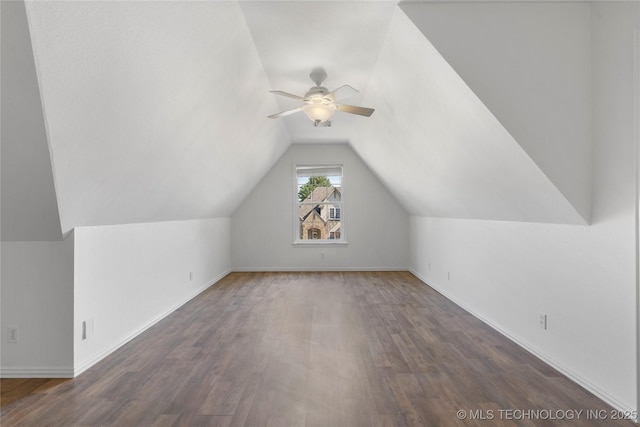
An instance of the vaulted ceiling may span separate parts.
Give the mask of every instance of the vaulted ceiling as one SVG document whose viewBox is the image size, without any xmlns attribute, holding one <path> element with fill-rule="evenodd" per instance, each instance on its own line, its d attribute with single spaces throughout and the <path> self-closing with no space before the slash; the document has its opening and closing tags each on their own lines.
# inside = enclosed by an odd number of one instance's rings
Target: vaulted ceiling
<svg viewBox="0 0 640 427">
<path fill-rule="evenodd" d="M 590 37 L 589 3 L 467 2 L 322 1 L 86 2 L 2 2 L 2 240 L 46 240 L 82 226 L 230 216 L 291 143 L 345 142 L 351 145 L 410 214 L 478 219 L 587 224 L 590 216 Z M 272 121 L 266 116 L 298 106 L 297 101 L 268 93 L 276 89 L 302 95 L 312 84 L 308 72 L 321 65 L 329 75 L 324 83 L 330 90 L 347 83 L 361 91 L 347 102 L 377 109 L 370 118 L 337 113 L 331 127 L 314 127 L 303 113 Z"/>
</svg>

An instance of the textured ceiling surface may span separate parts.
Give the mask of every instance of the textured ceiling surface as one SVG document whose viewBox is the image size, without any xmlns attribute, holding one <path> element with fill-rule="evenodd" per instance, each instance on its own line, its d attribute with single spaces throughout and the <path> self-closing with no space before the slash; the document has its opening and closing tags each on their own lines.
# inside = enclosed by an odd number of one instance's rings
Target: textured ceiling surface
<svg viewBox="0 0 640 427">
<path fill-rule="evenodd" d="M 553 1 L 535 12 L 552 37 L 537 37 L 531 27 L 506 25 L 512 19 L 521 19 L 527 13 L 513 4 L 489 2 L 450 2 L 458 7 L 447 10 L 443 2 L 397 5 L 396 1 L 306 1 L 118 2 L 96 1 L 55 2 L 27 0 L 26 9 L 41 103 L 32 108 L 42 108 L 62 231 L 66 233 L 77 226 L 115 224 L 229 216 L 292 142 L 348 142 L 409 212 L 415 215 L 550 222 L 584 223 L 588 216 L 588 140 L 588 120 L 572 108 L 584 99 L 568 101 L 585 90 L 584 75 L 570 76 L 584 65 L 583 53 L 567 55 L 555 82 L 545 84 L 556 56 L 552 47 L 564 28 L 588 32 L 588 18 L 583 5 L 564 6 L 559 20 Z M 312 68 L 323 67 L 329 73 L 324 85 L 331 90 L 348 83 L 361 93 L 343 102 L 377 109 L 370 118 L 337 113 L 331 127 L 314 127 L 302 112 L 276 121 L 266 116 L 298 106 L 297 101 L 268 93 L 275 89 L 302 95 L 313 85 L 308 76 Z M 497 40 L 517 40 L 533 52 L 553 52 L 534 59 L 541 64 L 532 67 L 527 51 L 494 46 Z M 489 33 L 465 22 L 475 7 L 484 12 Z M 540 87 L 557 95 L 551 118 L 536 93 Z M 583 51 L 588 42 L 574 37 L 564 41 L 561 50 Z M 502 87 L 492 74 L 504 60 L 509 85 Z M 565 158 L 575 155 L 566 173 L 556 155 Z M 520 63 L 526 65 L 527 73 L 518 75 Z M 507 95 L 519 89 L 517 100 Z"/>
<path fill-rule="evenodd" d="M 380 115 L 366 124 L 360 124 L 351 144 L 379 175 L 411 214 L 497 220 L 584 223 L 582 219 L 496 118 L 450 66 L 426 38 L 418 36 L 419 31 L 401 10 L 397 10 L 365 100 L 378 106 Z M 398 85 L 397 81 L 412 82 L 412 85 Z M 394 120 L 381 120 L 380 117 L 394 117 Z"/>
<path fill-rule="evenodd" d="M 591 201 L 590 182 L 591 60 L 591 5 L 587 2 L 501 2 L 464 3 L 450 2 L 429 3 L 405 3 L 401 8 L 456 72 L 571 203 L 586 221 L 590 220 Z"/>
<path fill-rule="evenodd" d="M 27 9 L 47 126 L 63 231 L 82 225 L 111 224 L 229 216 L 290 143 L 283 122 L 264 119 L 277 107 L 239 5 L 232 2 L 28 2 Z"/>
<path fill-rule="evenodd" d="M 1 232 L 3 241 L 21 241 L 60 240 L 62 236 L 52 170 L 35 68 L 24 5 L 19 2 L 2 2 L 0 49 L 2 68 L 0 75 L 1 109 L 1 185 Z"/>
</svg>

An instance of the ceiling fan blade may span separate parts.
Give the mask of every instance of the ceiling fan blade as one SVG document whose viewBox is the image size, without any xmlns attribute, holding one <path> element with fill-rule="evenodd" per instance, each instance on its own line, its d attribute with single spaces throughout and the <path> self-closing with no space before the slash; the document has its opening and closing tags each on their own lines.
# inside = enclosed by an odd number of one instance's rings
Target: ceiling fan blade
<svg viewBox="0 0 640 427">
<path fill-rule="evenodd" d="M 268 116 L 268 118 L 277 119 L 275 118 L 285 117 L 287 116 L 303 110 L 303 107 L 300 107 L 282 112 Z"/>
<path fill-rule="evenodd" d="M 359 93 L 359 91 L 352 87 L 348 85 L 344 85 L 331 92 L 323 97 L 326 98 L 333 102 L 337 100 L 344 99 L 355 95 Z"/>
<path fill-rule="evenodd" d="M 283 91 L 276 90 L 274 91 L 269 91 L 272 93 L 287 97 L 302 101 L 304 101 L 305 98 L 304 98 L 300 96 L 288 93 Z"/>
<path fill-rule="evenodd" d="M 338 110 L 341 111 L 368 117 L 372 115 L 375 110 L 370 108 L 355 106 L 340 104 L 336 104 Z"/>
</svg>

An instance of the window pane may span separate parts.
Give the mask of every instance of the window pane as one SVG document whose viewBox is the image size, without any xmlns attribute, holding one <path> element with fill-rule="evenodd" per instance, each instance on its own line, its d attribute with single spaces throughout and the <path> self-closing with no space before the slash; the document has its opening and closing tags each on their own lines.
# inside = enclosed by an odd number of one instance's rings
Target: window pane
<svg viewBox="0 0 640 427">
<path fill-rule="evenodd" d="M 299 204 L 299 210 L 302 214 L 299 218 L 299 233 L 298 238 L 302 240 L 328 240 L 341 238 L 341 221 L 338 219 L 329 219 L 328 214 L 329 207 L 325 204 L 314 205 L 306 204 Z"/>
<path fill-rule="evenodd" d="M 304 240 L 342 240 L 342 233 L 341 226 L 342 196 L 342 166 L 300 166 L 296 168 L 297 190 L 297 214 L 299 219 L 297 239 Z"/>
<path fill-rule="evenodd" d="M 314 176 L 312 177 L 298 177 L 297 190 L 298 188 L 298 201 L 301 202 L 307 201 L 308 202 L 323 202 L 329 198 L 333 201 L 341 201 L 341 177 L 329 176 Z"/>
</svg>

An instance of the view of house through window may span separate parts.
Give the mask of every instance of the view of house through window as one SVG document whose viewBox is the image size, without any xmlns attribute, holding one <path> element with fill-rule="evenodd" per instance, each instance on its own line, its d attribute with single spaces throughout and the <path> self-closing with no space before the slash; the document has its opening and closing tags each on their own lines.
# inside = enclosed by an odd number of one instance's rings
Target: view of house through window
<svg viewBox="0 0 640 427">
<path fill-rule="evenodd" d="M 342 224 L 343 201 L 342 196 L 342 165 L 333 165 L 331 166 L 296 166 L 297 192 L 297 198 L 296 209 L 299 221 L 299 232 L 297 238 L 298 240 L 343 241 Z"/>
</svg>

